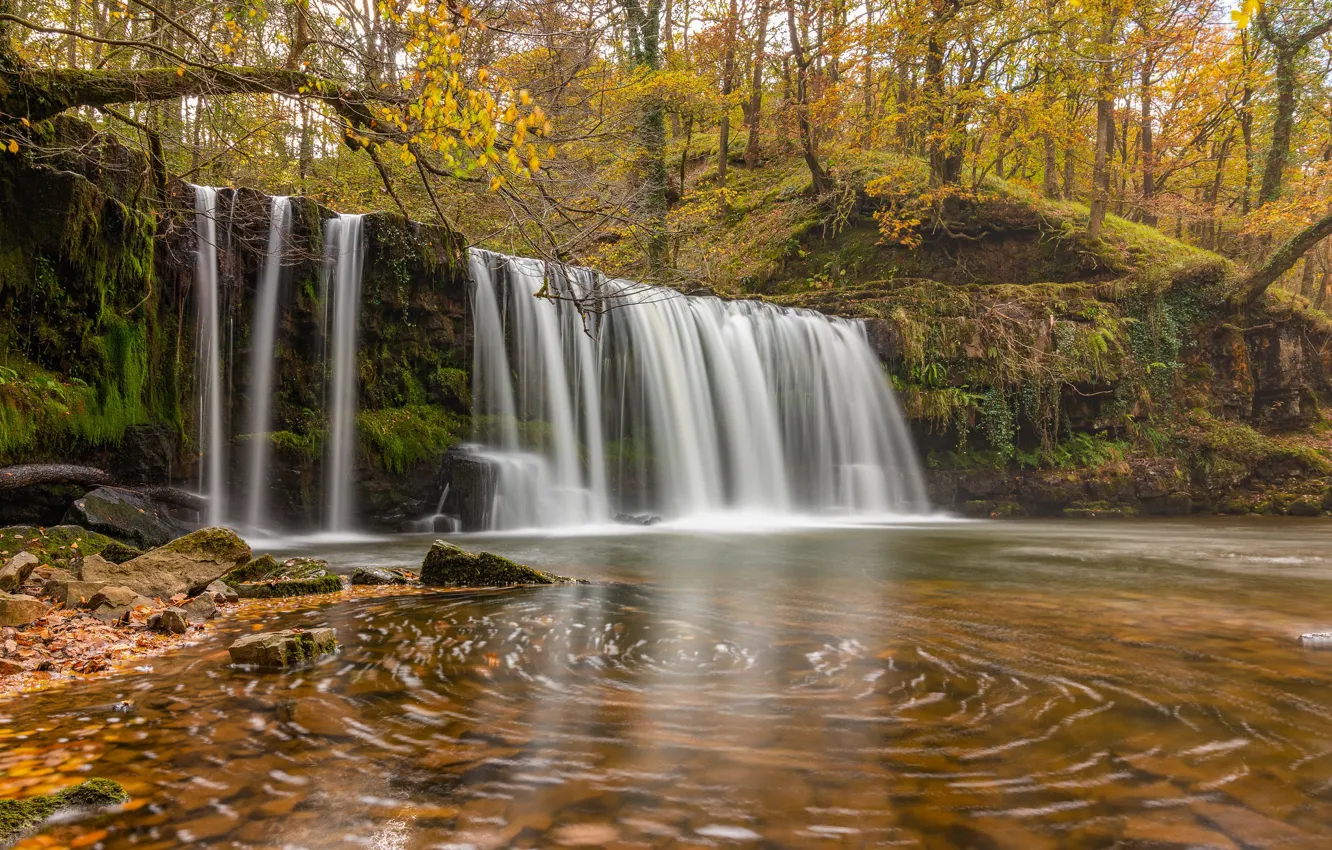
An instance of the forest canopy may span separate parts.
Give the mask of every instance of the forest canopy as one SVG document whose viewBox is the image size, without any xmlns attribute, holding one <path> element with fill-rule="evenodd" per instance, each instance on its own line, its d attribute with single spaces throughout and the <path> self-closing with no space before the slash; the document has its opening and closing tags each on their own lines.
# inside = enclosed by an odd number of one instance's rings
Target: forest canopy
<svg viewBox="0 0 1332 850">
<path fill-rule="evenodd" d="M 859 0 L 500 0 L 472 5 L 364 0 L 6 0 L 0 7 L 4 53 L 0 60 L 0 143 L 15 157 L 37 142 L 32 125 L 66 111 L 152 151 L 156 170 L 192 181 L 310 195 L 341 210 L 395 207 L 409 217 L 446 222 L 477 243 L 590 263 L 657 280 L 687 282 L 699 273 L 676 262 L 690 216 L 727 216 L 734 173 L 798 161 L 806 178 L 799 188 L 834 225 L 856 203 L 872 209 L 886 243 L 908 245 L 932 225 L 946 227 L 944 207 L 1002 184 L 1048 198 L 1087 204 L 1085 237 L 1095 240 L 1111 214 L 1237 259 L 1246 272 L 1241 299 L 1257 299 L 1275 282 L 1322 305 L 1332 275 L 1332 0 Z M 868 151 L 880 156 L 872 174 L 856 166 Z"/>
</svg>

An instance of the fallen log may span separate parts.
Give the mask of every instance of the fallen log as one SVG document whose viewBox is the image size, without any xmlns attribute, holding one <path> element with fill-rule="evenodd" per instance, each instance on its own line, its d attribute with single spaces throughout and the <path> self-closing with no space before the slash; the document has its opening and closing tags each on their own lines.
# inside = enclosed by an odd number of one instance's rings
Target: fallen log
<svg viewBox="0 0 1332 850">
<path fill-rule="evenodd" d="M 36 486 L 69 484 L 90 487 L 107 486 L 139 494 L 159 503 L 194 510 L 203 510 L 208 503 L 205 497 L 175 487 L 155 485 L 126 485 L 117 483 L 114 476 L 104 470 L 92 467 L 68 464 L 26 464 L 0 468 L 0 491 Z"/>
</svg>

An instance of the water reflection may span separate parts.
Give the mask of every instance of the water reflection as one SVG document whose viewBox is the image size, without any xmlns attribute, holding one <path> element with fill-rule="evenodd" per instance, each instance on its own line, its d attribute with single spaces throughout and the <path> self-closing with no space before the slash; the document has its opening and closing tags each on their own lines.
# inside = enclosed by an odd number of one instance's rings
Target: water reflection
<svg viewBox="0 0 1332 850">
<path fill-rule="evenodd" d="M 270 626 L 328 622 L 345 644 L 339 655 L 299 674 L 256 676 L 227 669 L 224 645 L 257 623 L 232 622 L 190 655 L 159 660 L 156 671 L 44 694 L 0 707 L 1 793 L 31 793 L 85 773 L 124 780 L 137 802 L 129 812 L 52 826 L 45 837 L 64 842 L 103 829 L 105 847 L 446 847 L 651 846 L 1162 847 L 1327 846 L 1332 837 L 1332 654 L 1301 650 L 1291 638 L 1325 617 L 1331 568 L 1320 525 L 1194 525 L 993 525 L 738 537 L 647 534 L 591 540 L 501 540 L 493 548 L 543 567 L 598 579 L 593 584 L 503 592 L 441 593 L 343 602 L 314 612 L 272 614 Z M 406 564 L 420 557 L 425 540 L 330 548 L 335 564 Z M 127 716 L 109 709 L 126 698 L 135 705 Z"/>
</svg>

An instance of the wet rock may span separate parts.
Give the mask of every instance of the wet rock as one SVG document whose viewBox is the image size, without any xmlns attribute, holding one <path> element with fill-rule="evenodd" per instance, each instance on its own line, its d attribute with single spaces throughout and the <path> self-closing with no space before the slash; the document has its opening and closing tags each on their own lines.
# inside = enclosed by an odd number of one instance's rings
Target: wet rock
<svg viewBox="0 0 1332 850">
<path fill-rule="evenodd" d="M 410 584 L 411 580 L 401 573 L 401 571 L 370 567 L 358 567 L 353 572 L 350 580 L 352 585 L 403 585 Z"/>
<path fill-rule="evenodd" d="M 1302 646 L 1314 649 L 1332 650 L 1332 632 L 1323 632 L 1319 633 L 1309 633 L 1300 636 L 1299 641 Z"/>
<path fill-rule="evenodd" d="M 205 592 L 185 602 L 180 606 L 190 623 L 201 624 L 217 616 L 217 606 L 211 594 Z"/>
<path fill-rule="evenodd" d="M 328 563 L 322 560 L 297 556 L 280 563 L 270 555 L 264 555 L 227 573 L 222 580 L 231 587 L 240 598 L 274 598 L 337 592 L 342 589 L 341 578 L 328 572 Z"/>
<path fill-rule="evenodd" d="M 239 565 L 250 560 L 250 549 L 234 532 L 220 528 L 205 528 L 179 538 L 122 564 L 113 564 L 100 558 L 90 567 L 90 559 L 84 559 L 82 578 L 87 581 L 103 581 L 129 587 L 144 595 L 166 599 L 178 594 L 195 594 Z"/>
<path fill-rule="evenodd" d="M 130 798 L 120 785 L 110 780 L 98 778 L 89 780 L 79 785 L 64 789 L 54 794 L 18 799 L 0 800 L 0 845 L 8 846 L 13 840 L 38 826 L 58 812 L 73 809 L 89 809 L 126 803 Z"/>
<path fill-rule="evenodd" d="M 182 634 L 187 631 L 189 624 L 188 614 L 180 607 L 169 607 L 150 616 L 147 623 L 148 627 L 154 631 L 172 634 Z"/>
<path fill-rule="evenodd" d="M 131 588 L 123 586 L 105 586 L 88 601 L 87 607 L 95 618 L 108 622 L 127 621 L 131 612 L 137 608 L 149 608 L 154 606 L 153 600 L 143 596 Z"/>
<path fill-rule="evenodd" d="M 574 581 L 568 578 L 543 572 L 491 553 L 472 554 L 455 545 L 438 539 L 433 543 L 422 564 L 421 579 L 423 585 L 447 587 L 496 587 L 520 585 L 540 585 Z"/>
<path fill-rule="evenodd" d="M 1306 496 L 1295 500 L 1286 507 L 1286 514 L 1290 516 L 1307 517 L 1313 517 L 1320 516 L 1322 512 L 1321 500 L 1311 496 Z"/>
<path fill-rule="evenodd" d="M 72 609 L 86 606 L 94 596 L 110 585 L 103 582 L 87 582 L 75 580 L 48 580 L 43 587 L 43 594 L 54 601 L 63 604 L 66 609 Z"/>
<path fill-rule="evenodd" d="M 204 592 L 212 596 L 213 600 L 216 604 L 233 603 L 239 601 L 239 596 L 232 587 L 221 580 L 217 580 L 209 584 Z"/>
<path fill-rule="evenodd" d="M 9 592 L 17 591 L 27 580 L 39 563 L 39 558 L 32 553 L 24 551 L 9 558 L 0 569 L 0 591 Z"/>
<path fill-rule="evenodd" d="M 232 663 L 267 668 L 288 668 L 301 665 L 325 654 L 333 652 L 338 646 L 333 628 L 317 628 L 303 631 L 291 630 L 247 635 L 237 640 L 229 649 Z"/>
<path fill-rule="evenodd" d="M 22 626 L 32 622 L 44 616 L 48 608 L 47 604 L 43 601 L 30 596 L 20 594 L 14 595 L 0 592 L 0 626 Z"/>
<path fill-rule="evenodd" d="M 1140 499 L 1160 498 L 1184 490 L 1188 484 L 1187 478 L 1176 460 L 1168 458 L 1151 458 L 1129 460 L 1135 494 Z"/>
<path fill-rule="evenodd" d="M 614 522 L 628 525 L 649 526 L 654 525 L 660 522 L 662 517 L 650 514 L 631 514 L 619 513 L 614 516 Z"/>
<path fill-rule="evenodd" d="M 118 488 L 103 487 L 92 491 L 73 502 L 64 520 L 66 524 L 77 525 L 145 547 L 154 547 L 166 544 L 176 536 L 176 531 L 163 510 L 153 501 L 139 494 Z"/>
</svg>

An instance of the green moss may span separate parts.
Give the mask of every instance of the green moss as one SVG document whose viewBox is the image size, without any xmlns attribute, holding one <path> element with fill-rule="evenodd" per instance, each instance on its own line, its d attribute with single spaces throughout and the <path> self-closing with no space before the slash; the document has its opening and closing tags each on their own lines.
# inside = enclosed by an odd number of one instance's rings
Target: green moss
<svg viewBox="0 0 1332 850">
<path fill-rule="evenodd" d="M 195 531 L 167 543 L 160 548 L 167 551 L 192 555 L 201 555 L 219 562 L 241 563 L 249 560 L 251 555 L 250 549 L 241 538 L 228 528 L 210 527 Z"/>
<path fill-rule="evenodd" d="M 119 784 L 110 780 L 97 778 L 52 794 L 21 799 L 10 799 L 0 800 L 0 842 L 8 844 L 26 832 L 36 827 L 61 810 L 79 808 L 83 809 L 122 804 L 129 801 L 129 796 Z"/>
<path fill-rule="evenodd" d="M 112 541 L 101 550 L 100 555 L 106 560 L 112 563 L 119 564 L 125 563 L 143 554 L 143 551 L 132 546 L 116 541 Z"/>
<path fill-rule="evenodd" d="M 408 407 L 361 411 L 357 416 L 358 431 L 363 448 L 387 472 L 400 473 L 417 464 L 439 464 L 448 449 L 459 443 L 467 431 L 466 424 L 455 415 L 440 407 L 428 405 L 417 405 Z"/>
<path fill-rule="evenodd" d="M 327 575 L 317 578 L 289 580 L 281 580 L 259 583 L 237 583 L 231 585 L 241 598 L 276 598 L 339 592 L 342 588 L 341 579 L 335 575 Z"/>
<path fill-rule="evenodd" d="M 336 592 L 342 588 L 340 577 L 327 573 L 328 563 L 322 560 L 297 556 L 280 563 L 271 555 L 265 554 L 227 573 L 221 579 L 235 589 L 241 598 L 272 598 Z"/>
<path fill-rule="evenodd" d="M 282 564 L 272 554 L 263 554 L 251 560 L 245 564 L 237 567 L 225 574 L 221 579 L 229 584 L 270 579 L 282 575 Z"/>
<path fill-rule="evenodd" d="M 73 561 L 88 555 L 99 554 L 116 542 L 107 536 L 75 526 L 62 525 L 44 529 L 28 526 L 13 526 L 0 529 L 0 550 L 12 555 L 20 551 L 30 552 L 40 559 L 41 564 L 66 569 L 71 568 Z"/>
</svg>

